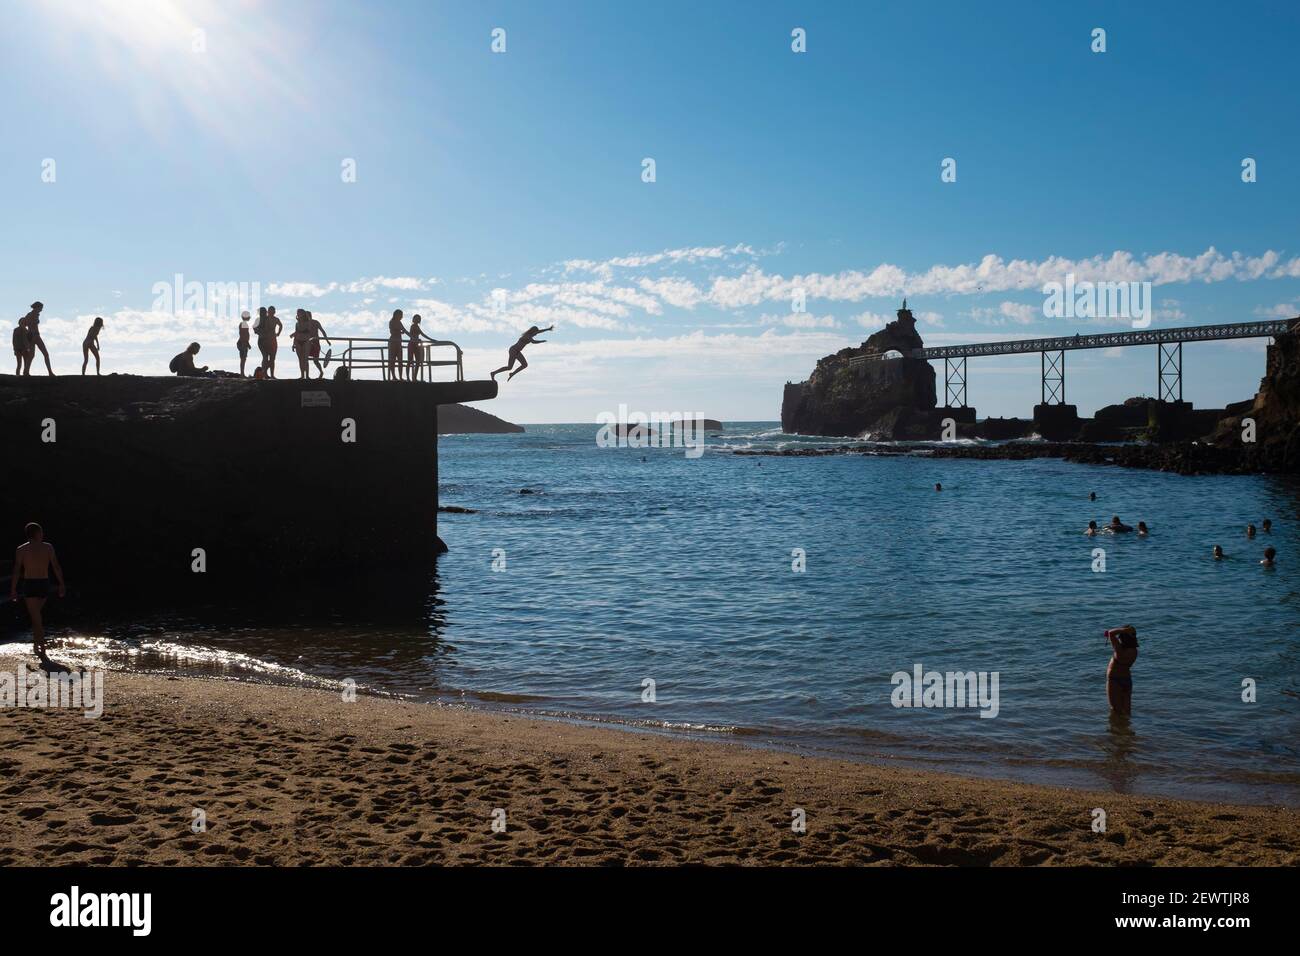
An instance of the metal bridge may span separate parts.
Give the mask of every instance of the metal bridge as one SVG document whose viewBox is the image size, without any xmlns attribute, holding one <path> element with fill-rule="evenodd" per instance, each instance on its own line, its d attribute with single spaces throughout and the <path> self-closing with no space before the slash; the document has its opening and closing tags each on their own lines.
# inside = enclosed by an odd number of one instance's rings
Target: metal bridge
<svg viewBox="0 0 1300 956">
<path fill-rule="evenodd" d="M 921 359 L 943 359 L 944 365 L 945 407 L 963 407 L 967 405 L 967 359 L 971 357 L 1039 352 L 1041 356 L 1041 404 L 1065 404 L 1065 352 L 1072 350 L 1157 345 L 1157 397 L 1162 401 L 1182 401 L 1182 343 L 1189 342 L 1277 336 L 1300 330 L 1300 317 L 1288 319 L 1170 328 L 1151 328 L 1120 332 L 1027 339 L 914 349 L 908 351 L 906 356 Z M 853 357 L 850 366 L 884 359 L 888 352 Z"/>
</svg>

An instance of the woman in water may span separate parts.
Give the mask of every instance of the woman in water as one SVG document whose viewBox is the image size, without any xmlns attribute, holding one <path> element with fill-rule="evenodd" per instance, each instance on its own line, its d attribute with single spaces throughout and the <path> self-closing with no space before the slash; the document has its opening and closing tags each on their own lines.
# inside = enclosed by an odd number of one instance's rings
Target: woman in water
<svg viewBox="0 0 1300 956">
<path fill-rule="evenodd" d="M 86 335 L 83 341 L 83 363 L 81 375 L 85 375 L 90 356 L 93 354 L 96 365 L 96 374 L 100 375 L 100 357 L 98 337 L 104 323 L 103 317 L 96 317 Z"/>
<path fill-rule="evenodd" d="M 1131 668 L 1138 654 L 1138 643 L 1136 629 L 1133 625 L 1126 625 L 1122 627 L 1109 629 L 1104 632 L 1114 651 L 1107 668 L 1107 694 L 1111 709 L 1118 714 L 1126 716 L 1131 714 L 1132 683 Z"/>
<path fill-rule="evenodd" d="M 1137 528 L 1137 536 L 1144 537 L 1149 535 L 1149 530 L 1144 521 L 1139 521 Z"/>
</svg>

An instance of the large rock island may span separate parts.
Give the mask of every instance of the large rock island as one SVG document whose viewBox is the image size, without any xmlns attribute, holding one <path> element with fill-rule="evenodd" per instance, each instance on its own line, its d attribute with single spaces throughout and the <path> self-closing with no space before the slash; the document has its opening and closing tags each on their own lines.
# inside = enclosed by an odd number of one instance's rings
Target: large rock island
<svg viewBox="0 0 1300 956">
<path fill-rule="evenodd" d="M 934 438 L 937 425 L 935 372 L 928 361 L 909 357 L 911 350 L 924 347 L 913 316 L 905 301 L 896 318 L 857 347 L 846 348 L 819 360 L 809 380 L 785 385 L 781 414 L 782 428 L 786 433 L 831 436 L 869 437 L 877 440 Z"/>
</svg>

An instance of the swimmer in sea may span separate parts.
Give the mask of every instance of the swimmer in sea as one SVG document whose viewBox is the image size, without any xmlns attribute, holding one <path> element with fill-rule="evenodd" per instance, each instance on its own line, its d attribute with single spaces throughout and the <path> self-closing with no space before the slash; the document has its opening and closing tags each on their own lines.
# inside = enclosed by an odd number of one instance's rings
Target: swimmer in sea
<svg viewBox="0 0 1300 956">
<path fill-rule="evenodd" d="M 1271 519 L 1266 518 L 1262 522 L 1261 526 L 1261 530 L 1265 533 L 1271 533 L 1272 524 Z"/>
<path fill-rule="evenodd" d="M 1263 558 L 1260 562 L 1261 566 L 1272 568 L 1275 564 L 1276 549 L 1271 546 L 1265 549 Z"/>
<path fill-rule="evenodd" d="M 1253 539 L 1256 535 L 1256 526 L 1252 523 L 1248 525 L 1246 531 L 1246 535 L 1248 539 Z"/>
<path fill-rule="evenodd" d="M 1214 560 L 1223 560 L 1226 556 L 1223 551 L 1221 546 L 1216 544 L 1213 547 L 1212 555 Z"/>
<path fill-rule="evenodd" d="M 1131 532 L 1133 528 L 1121 522 L 1117 515 L 1113 515 L 1111 521 L 1106 530 L 1113 533 Z"/>
<path fill-rule="evenodd" d="M 1090 492 L 1089 499 L 1091 501 L 1096 501 L 1097 497 L 1095 490 L 1094 492 Z"/>
<path fill-rule="evenodd" d="M 1107 671 L 1107 696 L 1112 710 L 1118 714 L 1126 716 L 1131 714 L 1132 685 L 1131 668 L 1138 654 L 1138 643 L 1136 629 L 1132 624 L 1117 628 L 1108 629 L 1104 634 L 1114 650 Z"/>
<path fill-rule="evenodd" d="M 1137 528 L 1137 535 L 1140 537 L 1144 537 L 1149 535 L 1149 530 L 1144 521 L 1139 521 Z"/>
<path fill-rule="evenodd" d="M 935 487 L 935 491 L 938 492 L 943 490 L 942 487 L 941 483 L 936 482 Z"/>
<path fill-rule="evenodd" d="M 1099 530 L 1096 521 L 1092 519 L 1089 523 L 1084 533 L 1089 536 L 1094 536 L 1098 534 Z"/>
</svg>

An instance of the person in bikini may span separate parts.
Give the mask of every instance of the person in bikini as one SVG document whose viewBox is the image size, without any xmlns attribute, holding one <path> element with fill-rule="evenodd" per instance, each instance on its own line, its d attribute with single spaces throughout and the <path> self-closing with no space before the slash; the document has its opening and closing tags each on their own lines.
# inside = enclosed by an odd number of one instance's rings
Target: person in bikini
<svg viewBox="0 0 1300 956">
<path fill-rule="evenodd" d="M 250 315 L 249 311 L 242 311 L 236 346 L 240 356 L 240 376 L 244 377 L 246 373 L 246 363 L 248 354 L 251 350 L 250 323 Z"/>
<path fill-rule="evenodd" d="M 316 320 L 311 312 L 307 310 L 306 315 L 311 334 L 308 345 L 308 353 L 311 360 L 315 365 L 318 373 L 317 377 L 323 379 L 324 369 L 320 360 L 320 341 L 322 337 L 332 346 L 332 342 L 320 322 Z M 324 366 L 327 367 L 331 359 L 332 349 L 326 353 Z"/>
<path fill-rule="evenodd" d="M 30 340 L 24 319 L 20 319 L 12 334 L 12 346 L 16 361 L 16 376 L 24 374 L 24 365 L 29 371 L 31 358 L 29 347 Z"/>
<path fill-rule="evenodd" d="M 400 380 L 403 374 L 402 363 L 402 336 L 408 332 L 402 323 L 403 311 L 399 309 L 394 311 L 389 323 L 389 338 L 387 348 L 387 368 L 389 380 Z"/>
<path fill-rule="evenodd" d="M 300 379 L 309 379 L 308 352 L 312 331 L 305 309 L 297 309 L 295 326 L 291 336 L 292 348 L 297 356 L 300 370 Z"/>
<path fill-rule="evenodd" d="M 267 375 L 271 378 L 275 378 L 275 367 L 278 348 L 278 337 L 283 330 L 283 324 L 277 316 L 275 306 L 267 307 L 267 318 L 262 324 L 261 337 L 265 344 L 264 353 L 267 357 L 266 362 Z"/>
<path fill-rule="evenodd" d="M 1123 716 L 1131 716 L 1132 683 L 1131 668 L 1138 654 L 1138 644 L 1136 628 L 1132 625 L 1126 625 L 1122 627 L 1109 629 L 1104 632 L 1114 651 L 1107 668 L 1107 695 L 1112 711 Z"/>
<path fill-rule="evenodd" d="M 40 314 L 43 309 L 43 304 L 38 301 L 33 303 L 29 312 L 22 320 L 27 329 L 29 338 L 29 354 L 26 360 L 27 367 L 24 374 L 30 374 L 30 365 L 36 349 L 40 351 L 44 359 L 48 375 L 53 376 L 49 355 L 39 331 Z"/>
<path fill-rule="evenodd" d="M 85 376 L 90 356 L 93 355 L 96 363 L 96 375 L 100 375 L 100 357 L 98 337 L 105 323 L 101 316 L 95 318 L 82 343 L 83 355 L 83 363 L 81 375 Z"/>
<path fill-rule="evenodd" d="M 508 351 L 508 364 L 492 372 L 491 376 L 494 381 L 495 376 L 503 372 L 509 371 L 508 381 L 528 367 L 528 363 L 523 355 L 523 350 L 527 345 L 535 343 L 540 344 L 546 342 L 535 337 L 542 333 L 551 331 L 555 328 L 553 325 L 541 330 L 536 326 L 531 326 Z M 518 361 L 519 367 L 510 372 Z"/>
<path fill-rule="evenodd" d="M 52 545 L 44 541 L 43 530 L 39 524 L 32 522 L 26 526 L 27 541 L 17 547 L 14 559 L 14 568 L 11 580 L 10 600 L 16 602 L 19 596 L 21 579 L 21 594 L 32 622 L 34 650 L 43 660 L 46 656 L 42 610 L 51 592 L 50 575 L 52 571 L 57 584 L 57 597 L 65 597 L 65 584 L 62 570 Z"/>
</svg>

